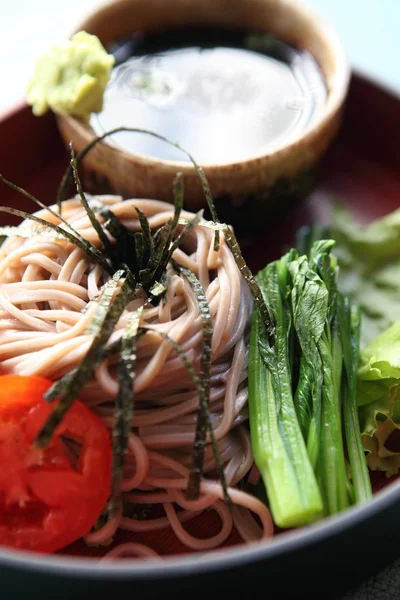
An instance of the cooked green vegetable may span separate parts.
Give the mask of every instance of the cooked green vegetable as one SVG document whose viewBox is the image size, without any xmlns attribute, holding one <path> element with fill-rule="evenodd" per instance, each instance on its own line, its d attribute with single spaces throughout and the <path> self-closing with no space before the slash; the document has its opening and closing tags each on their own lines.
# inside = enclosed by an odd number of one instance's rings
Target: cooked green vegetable
<svg viewBox="0 0 400 600">
<path fill-rule="evenodd" d="M 331 239 L 313 243 L 310 252 L 310 258 L 302 257 L 290 265 L 293 282 L 292 301 L 296 334 L 301 351 L 300 365 L 300 374 L 296 397 L 300 403 L 298 409 L 304 413 L 307 390 L 309 395 L 310 421 L 306 435 L 307 445 L 312 463 L 317 470 L 326 513 L 331 514 L 348 507 L 347 479 L 342 434 L 341 405 L 342 351 L 338 330 L 337 307 L 337 272 L 336 259 L 329 254 L 334 243 Z"/>
<path fill-rule="evenodd" d="M 367 461 L 370 468 L 385 471 L 388 476 L 396 474 L 400 466 L 400 453 L 387 449 L 387 442 L 393 432 L 400 428 L 400 400 L 398 400 L 400 385 L 400 209 L 363 227 L 354 221 L 346 208 L 340 205 L 335 207 L 331 227 L 325 228 L 318 226 L 300 232 L 297 244 L 306 252 L 314 240 L 327 233 L 336 239 L 335 251 L 340 263 L 339 288 L 353 302 L 359 305 L 362 313 L 361 336 L 361 365 L 358 376 L 357 395 L 358 413 L 364 446 L 369 453 Z M 352 465 L 355 480 L 358 476 L 365 480 L 367 476 Z M 353 429 L 358 427 L 354 406 L 352 410 Z M 355 454 L 362 455 L 362 449 L 353 448 Z M 355 351 L 352 361 L 353 369 L 357 359 Z M 343 336 L 349 338 L 349 326 Z M 352 447 L 350 443 L 349 455 Z"/>
<path fill-rule="evenodd" d="M 372 496 L 371 484 L 365 457 L 365 452 L 360 434 L 360 427 L 357 403 L 357 377 L 360 360 L 360 349 L 361 312 L 359 307 L 351 307 L 348 300 L 340 294 L 339 303 L 339 329 L 342 343 L 345 373 L 343 381 L 343 406 L 345 433 L 354 489 L 354 499 L 357 503 L 363 502 Z"/>
<path fill-rule="evenodd" d="M 358 423 L 356 400 L 356 380 L 359 346 L 359 312 L 351 306 L 337 290 L 337 260 L 330 252 L 334 244 L 333 239 L 314 242 L 309 249 L 309 256 L 301 256 L 294 250 L 269 265 L 256 276 L 276 331 L 275 342 L 271 344 L 261 321 L 259 311 L 255 310 L 251 336 L 249 370 L 249 401 L 251 434 L 255 460 L 265 484 L 274 519 L 280 527 L 297 526 L 318 519 L 322 513 L 333 514 L 344 509 L 354 501 L 361 502 L 370 497 L 371 491 Z M 349 482 L 344 440 L 345 436 L 352 475 Z"/>
<path fill-rule="evenodd" d="M 328 310 L 328 292 L 325 285 L 318 275 L 310 269 L 307 257 L 303 256 L 289 265 L 293 283 L 291 295 L 294 325 L 301 350 L 299 378 L 295 396 L 297 414 L 302 431 L 307 444 L 308 451 L 313 467 L 316 468 L 318 458 L 321 423 L 321 399 L 323 379 L 321 357 L 318 345 L 320 344 L 327 318 Z"/>
<path fill-rule="evenodd" d="M 249 399 L 251 438 L 255 461 L 260 471 L 266 487 L 274 519 L 278 526 L 287 527 L 300 526 L 318 519 L 322 514 L 322 500 L 315 476 L 297 418 L 292 395 L 292 366 L 293 362 L 292 343 L 293 332 L 288 294 L 290 279 L 288 264 L 294 253 L 270 264 L 258 274 L 257 279 L 275 326 L 276 335 L 274 345 L 270 343 L 258 309 L 254 310 L 250 346 L 249 371 Z"/>
</svg>

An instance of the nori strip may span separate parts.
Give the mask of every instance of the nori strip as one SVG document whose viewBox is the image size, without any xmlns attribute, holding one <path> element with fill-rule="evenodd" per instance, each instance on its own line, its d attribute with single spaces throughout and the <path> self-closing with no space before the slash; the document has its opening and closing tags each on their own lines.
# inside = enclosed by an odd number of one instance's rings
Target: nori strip
<svg viewBox="0 0 400 600">
<path fill-rule="evenodd" d="M 209 407 L 210 384 L 211 370 L 211 350 L 213 330 L 212 321 L 206 296 L 198 278 L 188 269 L 177 265 L 176 268 L 180 270 L 189 282 L 196 296 L 199 307 L 201 318 L 203 338 L 203 345 L 200 363 L 200 380 L 203 387 L 203 394 L 199 396 L 199 407 L 197 415 L 195 438 L 193 449 L 193 461 L 186 493 L 187 499 L 194 500 L 199 497 L 201 480 L 203 474 L 204 456 L 207 432 L 207 423 L 210 422 Z"/>
<path fill-rule="evenodd" d="M 73 378 L 67 378 L 60 400 L 56 403 L 51 413 L 36 437 L 36 444 L 40 447 L 45 447 L 49 441 L 54 431 L 70 408 L 84 385 L 93 375 L 98 358 L 114 329 L 119 319 L 129 302 L 133 299 L 135 292 L 127 278 L 121 286 L 120 290 L 105 314 L 103 305 L 100 309 L 104 316 L 103 320 L 86 355 L 82 361 Z"/>
<path fill-rule="evenodd" d="M 62 379 L 57 380 L 45 394 L 44 397 L 46 401 L 50 403 L 63 393 L 63 391 L 68 383 L 76 374 L 79 368 L 79 366 L 73 370 L 65 375 Z M 112 355 L 120 353 L 121 347 L 121 340 L 119 339 L 110 344 L 102 349 L 97 358 L 95 364 L 95 368 L 105 360 L 106 360 Z"/>
<path fill-rule="evenodd" d="M 120 361 L 118 375 L 119 388 L 115 404 L 115 417 L 113 429 L 113 461 L 111 493 L 109 503 L 109 516 L 114 516 L 117 509 L 120 494 L 124 463 L 134 414 L 134 385 L 136 362 L 136 348 L 137 338 L 145 333 L 144 329 L 139 330 L 140 319 L 144 309 L 152 301 L 154 297 L 164 293 L 165 289 L 163 285 L 156 283 L 151 289 L 149 297 L 144 304 L 137 309 L 131 316 L 123 332 L 120 345 Z"/>
<path fill-rule="evenodd" d="M 142 328 L 147 331 L 151 331 L 158 334 L 166 341 L 170 343 L 184 364 L 187 370 L 191 376 L 197 392 L 200 398 L 200 403 L 204 406 L 204 390 L 200 379 L 197 375 L 193 367 L 193 366 L 187 358 L 179 343 L 174 340 L 164 332 L 154 330 L 149 327 Z M 209 413 L 207 413 L 206 420 L 214 456 L 216 458 L 216 462 L 219 478 L 224 494 L 224 498 L 228 506 L 232 508 L 232 502 L 229 494 L 223 466 L 220 456 Z"/>
<path fill-rule="evenodd" d="M 124 330 L 121 341 L 120 363 L 118 373 L 118 378 L 119 388 L 115 403 L 115 411 L 113 431 L 113 456 L 112 477 L 111 494 L 109 504 L 109 512 L 111 517 L 114 516 L 117 508 L 123 474 L 123 470 L 128 443 L 131 430 L 134 411 L 134 384 L 136 361 L 136 345 L 139 323 L 144 308 L 142 305 L 134 312 Z"/>
<path fill-rule="evenodd" d="M 82 205 L 86 212 L 92 225 L 98 236 L 111 262 L 114 262 L 114 251 L 112 245 L 103 228 L 96 217 L 94 212 L 90 206 L 83 191 L 78 171 L 74 149 L 73 142 L 70 142 L 71 160 L 70 162 L 73 170 L 73 173 L 77 191 Z"/>
<path fill-rule="evenodd" d="M 73 227 L 73 226 L 59 214 L 52 209 L 51 207 L 47 206 L 34 196 L 22 188 L 14 184 L 1 175 L 0 176 L 0 181 L 6 184 L 7 186 L 36 203 L 39 207 L 47 211 L 53 216 L 62 222 L 72 233 L 75 236 L 80 240 L 82 244 L 91 248 L 94 255 L 98 252 L 96 248 L 77 231 Z M 47 227 L 52 227 L 50 222 L 46 221 Z M 93 259 L 96 260 L 95 256 L 92 256 Z M 104 269 L 104 265 L 102 264 L 102 265 Z"/>
<path fill-rule="evenodd" d="M 101 266 L 105 271 L 111 275 L 113 275 L 114 271 L 100 252 L 88 242 L 84 243 L 80 238 L 76 236 L 56 225 L 27 212 L 9 207 L 0 206 L 0 212 L 2 212 L 16 216 L 36 222 L 43 226 L 44 228 L 52 230 L 56 232 L 64 239 L 65 239 L 81 249 L 93 260 Z"/>
</svg>

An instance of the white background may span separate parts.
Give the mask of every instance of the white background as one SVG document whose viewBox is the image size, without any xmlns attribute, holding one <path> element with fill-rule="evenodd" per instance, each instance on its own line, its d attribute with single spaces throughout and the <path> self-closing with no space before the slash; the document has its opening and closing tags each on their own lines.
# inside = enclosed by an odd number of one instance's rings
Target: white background
<svg viewBox="0 0 400 600">
<path fill-rule="evenodd" d="M 30 75 L 35 58 L 48 49 L 50 44 L 69 34 L 83 15 L 102 2 L 98 0 L 0 0 L 0 114 L 5 112 L 14 105 L 23 100 L 25 87 Z M 400 93 L 400 0 L 303 0 L 311 7 L 334 26 L 341 37 L 348 55 L 355 69 L 360 70 Z"/>
</svg>

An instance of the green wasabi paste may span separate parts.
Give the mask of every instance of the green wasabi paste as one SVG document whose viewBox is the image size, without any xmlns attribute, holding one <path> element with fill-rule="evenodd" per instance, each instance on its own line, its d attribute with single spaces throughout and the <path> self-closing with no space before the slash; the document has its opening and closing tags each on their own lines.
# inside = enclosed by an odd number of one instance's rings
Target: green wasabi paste
<svg viewBox="0 0 400 600">
<path fill-rule="evenodd" d="M 37 60 L 32 78 L 28 85 L 27 92 L 27 101 L 33 108 L 33 113 L 39 117 L 50 110 L 58 114 L 75 116 L 88 123 L 91 113 L 97 113 L 102 110 L 104 90 L 110 78 L 110 73 L 115 61 L 113 56 L 108 54 L 97 37 L 81 30 L 70 39 L 54 46 L 43 56 Z"/>
</svg>

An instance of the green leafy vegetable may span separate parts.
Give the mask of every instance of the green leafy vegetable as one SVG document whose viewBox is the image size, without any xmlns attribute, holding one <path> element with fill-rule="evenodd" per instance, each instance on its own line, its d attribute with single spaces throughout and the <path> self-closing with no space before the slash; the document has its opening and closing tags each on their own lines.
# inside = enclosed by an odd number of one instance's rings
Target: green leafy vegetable
<svg viewBox="0 0 400 600">
<path fill-rule="evenodd" d="M 342 510 L 348 506 L 347 485 L 347 476 L 344 452 L 342 429 L 341 383 L 342 379 L 343 357 L 342 347 L 339 336 L 339 327 L 337 311 L 338 294 L 337 289 L 337 268 L 336 259 L 330 253 L 334 241 L 323 241 L 313 243 L 310 255 L 311 263 L 324 283 L 328 294 L 328 304 L 324 329 L 318 346 L 321 357 L 322 374 L 323 378 L 321 405 L 321 433 L 319 473 L 325 504 L 325 510 L 327 514 L 333 514 Z"/>
<path fill-rule="evenodd" d="M 339 303 L 339 328 L 342 345 L 345 371 L 346 375 L 343 382 L 343 408 L 347 448 L 350 462 L 354 492 L 354 499 L 358 504 L 367 500 L 373 495 L 365 457 L 365 453 L 360 434 L 360 428 L 357 403 L 357 377 L 360 360 L 360 346 L 361 312 L 359 307 L 351 307 L 350 302 L 340 294 Z"/>
<path fill-rule="evenodd" d="M 291 258 L 290 254 L 269 265 L 257 275 L 257 279 L 272 318 L 276 332 L 274 345 L 270 343 L 258 309 L 254 310 L 250 346 L 249 371 L 249 400 L 251 439 L 255 460 L 265 484 L 275 522 L 281 527 L 300 526 L 318 519 L 322 513 L 322 502 L 316 479 L 297 418 L 292 393 L 292 371 L 291 348 L 292 326 L 288 295 L 289 285 L 289 274 L 288 263 Z"/>
<path fill-rule="evenodd" d="M 293 249 L 277 261 L 270 264 L 256 276 L 275 329 L 274 344 L 270 343 L 257 308 L 254 314 L 251 334 L 249 368 L 249 402 L 252 443 L 256 463 L 264 480 L 274 519 L 280 527 L 298 526 L 318 519 L 322 513 L 333 514 L 346 508 L 352 501 L 361 502 L 370 497 L 371 491 L 358 422 L 356 399 L 356 380 L 358 364 L 360 321 L 358 312 L 337 290 L 337 260 L 331 253 L 334 240 L 318 240 L 307 244 L 308 254 L 300 256 Z M 345 437 L 351 469 L 351 481 L 349 480 L 344 441 Z"/>
<path fill-rule="evenodd" d="M 299 231 L 297 243 L 306 252 L 314 240 L 327 233 L 336 240 L 335 250 L 340 266 L 340 271 L 338 283 L 340 291 L 361 309 L 362 316 L 360 338 L 362 353 L 357 388 L 358 420 L 353 406 L 344 423 L 351 424 L 354 432 L 359 418 L 364 445 L 369 454 L 367 460 L 370 468 L 385 471 L 388 476 L 397 473 L 400 465 L 400 453 L 388 449 L 386 445 L 390 437 L 400 425 L 400 401 L 399 397 L 400 374 L 400 209 L 365 226 L 357 224 L 344 206 L 337 205 L 333 211 L 332 224 L 329 228 L 317 226 Z M 353 476 L 364 481 L 363 489 L 366 490 L 366 474 L 363 466 L 362 472 L 359 467 L 363 462 L 358 461 L 358 468 L 352 465 Z M 353 450 L 353 463 L 357 455 L 362 458 L 362 449 L 347 442 L 350 456 Z M 350 337 L 349 314 L 345 331 L 342 335 L 342 342 Z M 358 364 L 356 353 L 353 348 L 352 365 Z M 345 361 L 350 364 L 350 358 L 344 350 Z M 348 384 L 352 389 L 355 383 L 349 379 Z M 355 484 L 355 494 L 360 492 Z"/>
<path fill-rule="evenodd" d="M 335 253 L 338 258 L 340 266 L 339 289 L 356 304 L 362 309 L 361 348 L 363 348 L 394 323 L 400 319 L 400 243 L 400 209 L 366 226 L 361 226 L 352 219 L 347 209 L 339 205 L 335 209 L 333 213 L 333 219 L 330 235 L 336 240 Z"/>
<path fill-rule="evenodd" d="M 321 399 L 323 379 L 321 354 L 319 348 L 328 316 L 328 291 L 323 281 L 309 266 L 307 258 L 303 256 L 289 264 L 289 268 L 293 281 L 293 287 L 291 295 L 294 324 L 301 350 L 299 379 L 296 391 L 296 407 L 300 425 L 307 443 L 308 452 L 313 466 L 316 469 L 319 451 L 319 443 L 321 424 Z"/>
</svg>

